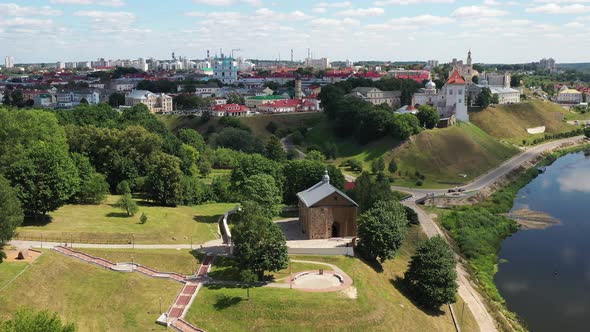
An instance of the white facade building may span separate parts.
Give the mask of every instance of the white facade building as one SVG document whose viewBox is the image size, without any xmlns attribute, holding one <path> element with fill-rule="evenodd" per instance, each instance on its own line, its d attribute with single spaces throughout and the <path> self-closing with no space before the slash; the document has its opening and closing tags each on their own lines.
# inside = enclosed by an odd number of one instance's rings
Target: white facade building
<svg viewBox="0 0 590 332">
<path fill-rule="evenodd" d="M 574 89 L 569 88 L 566 86 L 562 86 L 557 94 L 557 95 L 556 99 L 558 103 L 567 104 L 578 104 L 582 102 L 583 98 L 582 93 Z"/>
<path fill-rule="evenodd" d="M 5 68 L 13 68 L 14 66 L 14 61 L 15 63 L 14 57 L 8 56 L 6 56 L 5 59 Z"/>
<path fill-rule="evenodd" d="M 220 80 L 224 84 L 232 84 L 234 83 L 239 79 L 237 74 L 238 70 L 237 62 L 231 57 L 226 57 L 222 55 L 220 58 L 215 58 L 213 65 L 213 78 Z"/>
<path fill-rule="evenodd" d="M 125 106 L 133 106 L 141 103 L 146 105 L 151 113 L 167 113 L 173 111 L 173 98 L 163 93 L 158 94 L 145 90 L 134 90 L 125 97 Z"/>
<path fill-rule="evenodd" d="M 309 67 L 320 70 L 324 70 L 332 67 L 328 58 L 322 58 L 318 59 L 306 58 L 305 61 L 305 67 Z"/>
</svg>

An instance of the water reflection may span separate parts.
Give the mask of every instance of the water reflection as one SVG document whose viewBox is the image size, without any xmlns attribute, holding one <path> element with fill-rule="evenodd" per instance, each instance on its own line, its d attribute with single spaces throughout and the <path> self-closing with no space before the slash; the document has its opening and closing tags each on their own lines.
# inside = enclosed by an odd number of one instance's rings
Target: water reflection
<svg viewBox="0 0 590 332">
<path fill-rule="evenodd" d="M 587 168 L 575 168 L 577 169 L 570 170 L 566 173 L 558 178 L 557 180 L 560 185 L 560 191 L 565 192 L 590 192 L 590 174 Z"/>
</svg>

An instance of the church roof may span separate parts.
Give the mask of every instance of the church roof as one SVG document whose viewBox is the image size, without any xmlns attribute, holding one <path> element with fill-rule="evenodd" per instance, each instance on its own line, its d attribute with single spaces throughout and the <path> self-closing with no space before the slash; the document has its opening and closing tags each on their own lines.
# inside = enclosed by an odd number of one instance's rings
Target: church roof
<svg viewBox="0 0 590 332">
<path fill-rule="evenodd" d="M 456 68 L 455 68 L 449 78 L 447 82 L 447 84 L 459 84 L 463 85 L 466 83 L 464 79 L 461 76 Z"/>
<path fill-rule="evenodd" d="M 333 193 L 337 193 L 344 198 L 354 205 L 358 207 L 358 204 L 344 193 L 336 188 L 327 181 L 325 179 L 310 188 L 303 191 L 297 193 L 297 197 L 309 208 L 323 199 L 333 194 Z"/>
</svg>

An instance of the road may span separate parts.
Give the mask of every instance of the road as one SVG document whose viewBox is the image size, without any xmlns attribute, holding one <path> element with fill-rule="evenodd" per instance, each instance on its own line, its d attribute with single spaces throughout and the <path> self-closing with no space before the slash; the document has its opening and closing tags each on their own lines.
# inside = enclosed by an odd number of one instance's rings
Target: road
<svg viewBox="0 0 590 332">
<path fill-rule="evenodd" d="M 575 137 L 562 139 L 541 144 L 527 149 L 503 163 L 499 166 L 478 177 L 462 187 L 468 192 L 474 191 L 478 191 L 492 184 L 512 171 L 524 164 L 533 160 L 538 156 L 543 153 L 554 150 L 563 144 L 574 143 L 584 139 L 585 136 L 577 136 Z M 421 198 L 432 192 L 437 195 L 447 193 L 448 189 L 421 189 L 395 186 L 391 186 L 393 190 L 409 193 L 416 199 Z M 355 177 L 349 175 L 345 175 L 346 181 L 354 181 Z"/>
<path fill-rule="evenodd" d="M 496 325 L 492 317 L 487 310 L 479 293 L 474 288 L 469 279 L 469 275 L 462 263 L 458 261 L 456 266 L 458 289 L 458 293 L 471 311 L 478 324 L 480 331 L 485 332 L 497 331 Z M 413 209 L 418 215 L 421 227 L 426 235 L 430 238 L 436 236 L 440 236 L 446 239 L 442 231 L 436 222 L 417 205 L 412 200 L 408 200 L 401 203 Z M 459 258 L 456 254 L 457 259 Z"/>
</svg>

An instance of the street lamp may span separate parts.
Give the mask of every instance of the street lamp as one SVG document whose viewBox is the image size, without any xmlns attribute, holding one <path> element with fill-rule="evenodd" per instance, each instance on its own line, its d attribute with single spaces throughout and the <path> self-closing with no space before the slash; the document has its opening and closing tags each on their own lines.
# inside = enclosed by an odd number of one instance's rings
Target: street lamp
<svg viewBox="0 0 590 332">
<path fill-rule="evenodd" d="M 162 298 L 160 295 L 159 300 L 159 305 L 160 311 L 158 312 L 162 313 Z"/>
<path fill-rule="evenodd" d="M 132 273 L 134 270 L 134 256 L 131 256 L 132 264 L 131 269 Z"/>
</svg>

